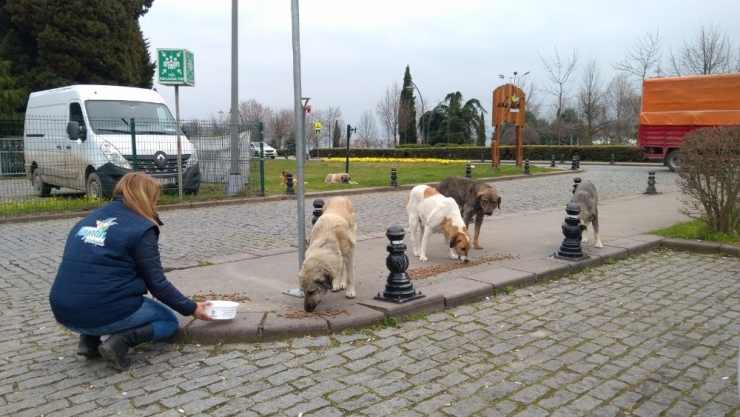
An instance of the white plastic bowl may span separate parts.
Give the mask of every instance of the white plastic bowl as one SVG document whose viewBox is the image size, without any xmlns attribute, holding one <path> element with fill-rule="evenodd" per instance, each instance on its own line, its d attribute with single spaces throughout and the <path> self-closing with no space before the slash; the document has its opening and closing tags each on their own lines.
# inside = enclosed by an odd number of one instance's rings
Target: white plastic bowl
<svg viewBox="0 0 740 417">
<path fill-rule="evenodd" d="M 206 313 L 212 318 L 218 320 L 226 320 L 235 318 L 237 310 L 239 303 L 231 301 L 218 300 L 214 300 L 210 306 L 205 306 L 204 308 Z"/>
</svg>

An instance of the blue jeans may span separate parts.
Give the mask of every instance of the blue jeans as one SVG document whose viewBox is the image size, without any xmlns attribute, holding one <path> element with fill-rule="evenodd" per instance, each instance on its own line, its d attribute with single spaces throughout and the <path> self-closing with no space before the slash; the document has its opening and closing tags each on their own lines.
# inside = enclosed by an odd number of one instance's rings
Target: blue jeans
<svg viewBox="0 0 740 417">
<path fill-rule="evenodd" d="M 69 330 L 77 333 L 95 336 L 109 335 L 148 324 L 152 325 L 154 332 L 154 336 L 153 340 L 160 340 L 168 337 L 176 331 L 179 325 L 179 322 L 172 309 L 159 302 L 144 296 L 144 302 L 140 309 L 135 312 L 130 316 L 116 322 L 101 326 L 88 328 L 78 327 L 66 326 Z"/>
</svg>

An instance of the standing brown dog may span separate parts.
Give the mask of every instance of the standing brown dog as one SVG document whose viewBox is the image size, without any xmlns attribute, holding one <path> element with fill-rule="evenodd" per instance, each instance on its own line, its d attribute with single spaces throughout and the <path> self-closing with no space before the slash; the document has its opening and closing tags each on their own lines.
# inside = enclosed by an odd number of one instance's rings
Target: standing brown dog
<svg viewBox="0 0 740 417">
<path fill-rule="evenodd" d="M 452 197 L 456 202 L 460 208 L 463 219 L 467 228 L 475 215 L 475 228 L 474 247 L 477 249 L 483 249 L 479 242 L 480 230 L 484 215 L 489 216 L 493 214 L 494 209 L 499 208 L 500 210 L 501 199 L 496 190 L 484 182 L 463 177 L 451 176 L 442 180 L 436 187 L 438 192 L 447 197 Z"/>
</svg>

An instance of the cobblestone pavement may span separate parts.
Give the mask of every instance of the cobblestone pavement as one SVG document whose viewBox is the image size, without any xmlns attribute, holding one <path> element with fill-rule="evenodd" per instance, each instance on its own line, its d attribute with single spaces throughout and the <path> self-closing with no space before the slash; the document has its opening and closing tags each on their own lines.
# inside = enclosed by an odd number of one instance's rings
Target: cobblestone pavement
<svg viewBox="0 0 740 417">
<path fill-rule="evenodd" d="M 76 337 L 54 323 L 46 298 L 66 235 L 74 219 L 0 226 L 3 242 L 0 270 L 0 415 L 26 416 L 163 415 L 263 416 L 270 415 L 343 416 L 347 415 L 462 416 L 575 416 L 580 415 L 635 416 L 739 416 L 737 379 L 740 303 L 739 259 L 660 250 L 555 281 L 521 289 L 483 301 L 384 328 L 380 326 L 336 335 L 260 344 L 231 344 L 216 346 L 146 344 L 132 352 L 134 363 L 129 371 L 119 374 L 101 361 L 75 357 Z M 295 241 L 294 218 L 295 202 L 274 202 L 165 212 L 164 261 L 189 260 L 240 252 L 244 248 L 282 246 Z M 499 182 L 505 211 L 523 211 L 562 205 L 571 192 L 572 175 Z M 580 176 L 596 182 L 602 200 L 645 192 L 648 168 L 589 166 Z M 384 232 L 390 220 L 404 223 L 406 213 L 392 205 L 405 199 L 406 191 L 353 196 L 364 233 Z M 656 186 L 660 192 L 674 185 L 675 175 L 659 170 Z M 248 231 L 263 231 L 264 241 L 256 240 Z"/>
</svg>

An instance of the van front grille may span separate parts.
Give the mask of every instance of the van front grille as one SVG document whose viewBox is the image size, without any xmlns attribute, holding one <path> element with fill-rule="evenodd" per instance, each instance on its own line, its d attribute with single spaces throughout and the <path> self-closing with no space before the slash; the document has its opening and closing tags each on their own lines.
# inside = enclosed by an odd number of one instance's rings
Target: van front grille
<svg viewBox="0 0 740 417">
<path fill-rule="evenodd" d="M 160 173 L 177 173 L 177 156 L 167 156 L 164 158 L 164 162 L 159 162 L 157 157 L 147 156 L 137 156 L 137 170 L 155 174 Z M 188 154 L 182 154 L 182 170 L 184 171 L 190 155 Z M 133 166 L 133 157 L 129 155 L 124 156 L 128 162 Z"/>
</svg>

